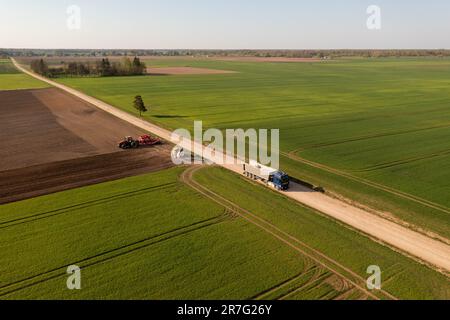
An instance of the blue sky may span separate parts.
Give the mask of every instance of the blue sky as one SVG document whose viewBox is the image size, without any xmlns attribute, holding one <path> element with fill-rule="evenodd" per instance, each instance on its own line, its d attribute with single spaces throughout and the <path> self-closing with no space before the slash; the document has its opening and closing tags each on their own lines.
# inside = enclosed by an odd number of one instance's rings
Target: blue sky
<svg viewBox="0 0 450 320">
<path fill-rule="evenodd" d="M 248 48 L 259 49 L 393 48 L 450 48 L 450 0 L 323 0 L 319 1 L 285 0 L 131 0 L 124 1 L 110 0 L 0 0 L 0 47 L 17 48 L 140 48 L 144 49 L 163 48 L 187 48 L 200 49 L 205 48 L 228 49 Z M 369 5 L 378 5 L 381 9 L 381 30 L 368 30 L 366 23 L 368 16 L 366 10 Z M 77 5 L 81 10 L 81 29 L 71 31 L 67 26 L 68 15 L 66 11 L 70 5 Z"/>
</svg>

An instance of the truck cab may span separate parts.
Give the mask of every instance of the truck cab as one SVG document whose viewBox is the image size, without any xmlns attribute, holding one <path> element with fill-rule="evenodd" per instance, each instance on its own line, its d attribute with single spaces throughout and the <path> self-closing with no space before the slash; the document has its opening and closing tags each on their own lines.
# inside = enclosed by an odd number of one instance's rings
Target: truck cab
<svg viewBox="0 0 450 320">
<path fill-rule="evenodd" d="M 281 171 L 277 171 L 272 173 L 269 177 L 269 182 L 268 180 L 269 185 L 271 185 L 276 189 L 285 191 L 289 189 L 290 184 L 290 180 L 289 176 L 285 173 Z"/>
</svg>

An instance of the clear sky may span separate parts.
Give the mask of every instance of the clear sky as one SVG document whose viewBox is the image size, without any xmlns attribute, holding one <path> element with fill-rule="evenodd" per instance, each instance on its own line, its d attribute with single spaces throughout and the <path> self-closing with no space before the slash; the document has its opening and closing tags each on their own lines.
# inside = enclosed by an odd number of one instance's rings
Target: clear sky
<svg viewBox="0 0 450 320">
<path fill-rule="evenodd" d="M 337 48 L 450 48 L 450 0 L 307 0 L 108 0 L 0 0 L 0 47 L 7 48 L 130 48 L 153 49 L 188 48 L 197 49 L 314 49 Z M 369 16 L 366 11 L 369 5 L 378 5 L 381 9 L 381 30 L 369 30 L 366 23 Z M 80 29 L 70 30 L 67 25 L 68 18 L 67 7 L 75 5 L 81 9 Z"/>
</svg>

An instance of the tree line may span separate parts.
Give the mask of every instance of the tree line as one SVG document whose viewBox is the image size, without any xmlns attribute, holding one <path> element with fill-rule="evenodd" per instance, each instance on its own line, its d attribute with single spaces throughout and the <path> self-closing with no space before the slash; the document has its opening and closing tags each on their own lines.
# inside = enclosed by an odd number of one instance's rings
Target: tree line
<svg viewBox="0 0 450 320">
<path fill-rule="evenodd" d="M 98 76 L 102 77 L 115 76 L 124 76 L 141 75 L 146 73 L 146 64 L 136 57 L 132 60 L 128 57 L 124 57 L 119 62 L 111 62 L 107 57 L 94 62 L 73 62 L 65 63 L 61 66 L 55 67 L 50 67 L 47 62 L 43 59 L 32 60 L 30 66 L 34 72 L 48 77 L 71 76 Z"/>
<path fill-rule="evenodd" d="M 450 57 L 450 50 L 442 49 L 406 49 L 402 50 L 392 49 L 379 50 L 375 49 L 357 49 L 303 50 L 210 50 L 197 50 L 183 49 L 167 50 L 157 49 L 149 50 L 137 49 L 131 50 L 109 49 L 100 50 L 88 49 L 83 50 L 79 49 L 60 49 L 56 50 L 48 49 L 0 49 L 0 54 L 10 56 L 37 57 L 47 56 L 48 57 L 62 57 L 66 56 L 85 57 L 129 56 L 232 56 L 281 57 L 306 58 L 335 57 L 335 58 L 344 57 Z"/>
</svg>

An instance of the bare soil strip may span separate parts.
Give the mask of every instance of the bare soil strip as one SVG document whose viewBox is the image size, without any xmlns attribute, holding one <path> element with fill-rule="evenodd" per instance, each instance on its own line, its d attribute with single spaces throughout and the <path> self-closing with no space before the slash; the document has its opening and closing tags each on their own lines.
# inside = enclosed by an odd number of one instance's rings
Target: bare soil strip
<svg viewBox="0 0 450 320">
<path fill-rule="evenodd" d="M 147 73 L 151 75 L 193 75 L 228 74 L 237 73 L 233 71 L 220 70 L 203 68 L 185 67 L 164 67 L 158 68 L 155 67 L 151 68 L 147 68 Z"/>
<path fill-rule="evenodd" d="M 123 178 L 161 170 L 173 166 L 170 156 L 170 150 L 168 146 L 164 148 L 154 148 L 135 150 L 128 152 L 119 152 L 56 162 L 0 172 L 0 204 L 8 203 L 75 188 Z"/>
<path fill-rule="evenodd" d="M 437 240 L 379 216 L 369 211 L 351 205 L 345 202 L 317 192 L 292 182 L 292 189 L 282 194 L 341 222 L 371 237 L 379 240 L 409 257 L 412 256 L 446 274 L 450 271 L 450 245 Z M 170 141 L 172 133 L 167 130 L 150 123 L 76 90 L 33 73 L 23 68 L 13 59 L 12 61 L 19 70 L 74 95 L 119 118 L 147 131 L 151 132 L 165 139 Z M 231 166 L 225 165 L 223 167 L 238 174 L 242 174 L 242 167 L 235 165 Z"/>
<path fill-rule="evenodd" d="M 251 62 L 282 62 L 286 63 L 287 62 L 300 63 L 315 62 L 319 62 L 324 61 L 324 60 L 317 58 L 299 58 L 277 57 L 241 57 L 235 56 L 237 57 L 211 57 L 211 59 L 216 60 L 224 61 Z"/>
</svg>

